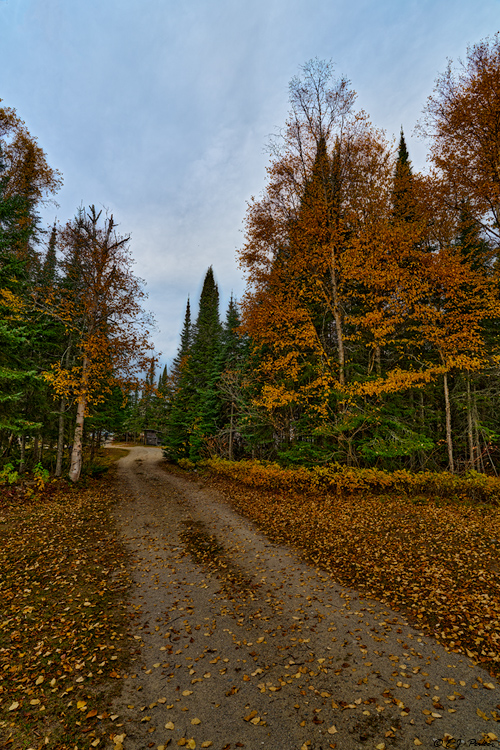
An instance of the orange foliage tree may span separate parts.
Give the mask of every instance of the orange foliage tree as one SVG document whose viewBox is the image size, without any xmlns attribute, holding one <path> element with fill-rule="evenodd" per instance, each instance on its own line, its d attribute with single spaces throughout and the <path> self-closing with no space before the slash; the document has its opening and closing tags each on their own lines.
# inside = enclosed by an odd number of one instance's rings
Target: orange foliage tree
<svg viewBox="0 0 500 750">
<path fill-rule="evenodd" d="M 500 239 L 500 130 L 498 125 L 500 109 L 500 32 L 493 37 L 485 40 L 469 48 L 466 60 L 455 67 L 450 62 L 445 72 L 437 80 L 433 95 L 429 97 L 425 112 L 425 118 L 419 126 L 423 133 L 431 139 L 431 155 L 434 164 L 447 186 L 446 203 L 458 212 L 465 201 L 473 215 L 481 222 L 481 227 L 498 243 Z"/>
<path fill-rule="evenodd" d="M 322 425 L 336 425 L 334 432 L 342 439 L 353 425 L 363 425 L 363 414 L 379 410 L 385 396 L 424 387 L 443 376 L 449 467 L 454 470 L 447 372 L 476 369 L 485 362 L 484 322 L 496 314 L 497 304 L 491 274 L 475 271 L 471 260 L 456 245 L 459 221 L 444 199 L 451 191 L 441 175 L 413 175 L 402 135 L 396 161 L 382 134 L 372 127 L 364 113 L 353 113 L 354 94 L 343 80 L 331 84 L 331 66 L 315 61 L 303 67 L 304 79 L 291 81 L 292 112 L 280 145 L 268 170 L 269 180 L 263 197 L 250 203 L 246 223 L 246 243 L 240 254 L 240 264 L 248 274 L 247 294 L 243 302 L 243 328 L 252 338 L 259 359 L 255 373 L 260 385 L 255 403 L 274 415 L 274 425 L 282 440 L 293 441 L 298 435 L 301 417 L 307 413 L 317 429 Z"/>
<path fill-rule="evenodd" d="M 76 420 L 69 475 L 73 483 L 79 479 L 82 463 L 82 442 L 84 419 L 89 405 L 100 403 L 113 387 L 129 388 L 151 364 L 151 345 L 148 338 L 147 320 L 140 303 L 145 296 L 141 282 L 131 271 L 132 261 L 129 250 L 129 237 L 119 235 L 112 215 L 106 217 L 100 226 L 101 213 L 91 206 L 88 211 L 80 210 L 76 218 L 60 231 L 60 245 L 63 255 L 64 284 L 52 288 L 41 297 L 36 295 L 36 304 L 48 314 L 62 322 L 75 343 L 78 355 L 74 366 L 67 368 L 63 362 L 56 363 L 44 375 L 58 396 L 71 397 L 77 404 Z"/>
</svg>

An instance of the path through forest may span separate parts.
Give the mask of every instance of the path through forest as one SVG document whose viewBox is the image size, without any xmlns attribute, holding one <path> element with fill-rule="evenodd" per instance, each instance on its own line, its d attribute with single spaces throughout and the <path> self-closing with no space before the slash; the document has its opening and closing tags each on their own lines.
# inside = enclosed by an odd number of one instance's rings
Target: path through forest
<svg viewBox="0 0 500 750">
<path fill-rule="evenodd" d="M 247 520 L 238 515 L 222 495 L 165 470 L 160 448 L 135 447 L 118 463 L 118 480 L 124 501 L 116 508 L 116 523 L 132 557 L 133 596 L 129 608 L 137 615 L 132 626 L 138 649 L 114 712 L 120 716 L 123 750 L 169 747 L 264 750 L 408 748 L 478 744 L 490 732 L 490 742 L 497 747 L 494 714 L 500 701 L 497 683 L 468 659 L 446 652 L 441 645 L 409 626 L 400 614 L 337 585 L 328 574 L 302 562 L 292 550 L 272 544 Z"/>
</svg>

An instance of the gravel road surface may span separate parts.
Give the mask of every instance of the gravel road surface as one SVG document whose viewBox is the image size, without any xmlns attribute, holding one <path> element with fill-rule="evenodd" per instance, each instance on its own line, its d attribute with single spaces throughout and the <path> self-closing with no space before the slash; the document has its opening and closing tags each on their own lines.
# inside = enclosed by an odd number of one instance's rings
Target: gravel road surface
<svg viewBox="0 0 500 750">
<path fill-rule="evenodd" d="M 499 685 L 468 659 L 445 651 L 441 645 L 407 624 L 401 614 L 336 584 L 328 574 L 302 562 L 292 549 L 271 544 L 250 522 L 237 514 L 222 495 L 166 471 L 160 449 L 135 447 L 118 464 L 118 479 L 124 500 L 116 509 L 116 524 L 131 555 L 133 588 L 130 608 L 136 615 L 132 626 L 137 645 L 131 673 L 123 682 L 123 693 L 114 708 L 122 725 L 118 730 L 124 750 L 170 747 L 263 750 L 342 750 L 476 746 L 487 742 L 500 748 Z"/>
</svg>

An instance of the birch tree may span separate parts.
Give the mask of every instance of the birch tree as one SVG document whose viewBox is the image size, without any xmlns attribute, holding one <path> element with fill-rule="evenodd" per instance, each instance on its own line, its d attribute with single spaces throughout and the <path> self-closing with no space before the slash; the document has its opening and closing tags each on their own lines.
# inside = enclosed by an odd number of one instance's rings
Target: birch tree
<svg viewBox="0 0 500 750">
<path fill-rule="evenodd" d="M 126 391 L 139 376 L 151 366 L 151 345 L 148 339 L 148 319 L 140 304 L 145 296 L 141 281 L 131 271 L 132 260 L 129 249 L 129 236 L 120 235 L 112 215 L 101 219 L 102 213 L 92 205 L 88 210 L 81 209 L 73 221 L 67 223 L 60 233 L 60 246 L 63 256 L 62 267 L 67 283 L 52 289 L 41 298 L 35 296 L 37 305 L 50 315 L 63 323 L 73 342 L 75 361 L 69 369 L 62 361 L 54 364 L 44 375 L 57 396 L 73 399 L 77 408 L 69 476 L 72 482 L 79 481 L 82 465 L 82 444 L 84 421 L 90 405 L 102 403 L 115 386 L 120 386 Z"/>
</svg>

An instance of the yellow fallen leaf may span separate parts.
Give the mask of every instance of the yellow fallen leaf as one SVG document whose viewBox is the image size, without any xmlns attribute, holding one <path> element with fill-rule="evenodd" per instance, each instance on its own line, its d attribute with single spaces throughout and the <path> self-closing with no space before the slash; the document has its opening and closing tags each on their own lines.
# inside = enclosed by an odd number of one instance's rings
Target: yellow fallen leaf
<svg viewBox="0 0 500 750">
<path fill-rule="evenodd" d="M 384 742 L 381 742 L 383 743 L 379 743 L 376 747 L 376 750 L 385 750 L 386 747 Z"/>
<path fill-rule="evenodd" d="M 81 710 L 85 710 L 87 706 L 86 702 L 84 701 L 78 701 L 77 704 L 77 709 Z"/>
<path fill-rule="evenodd" d="M 91 746 L 93 747 L 97 747 L 100 743 L 102 741 L 98 738 L 91 742 Z"/>
<path fill-rule="evenodd" d="M 179 739 L 177 743 L 179 747 L 180 745 L 181 747 L 186 745 L 186 739 L 183 737 Z"/>
<path fill-rule="evenodd" d="M 486 735 L 492 740 L 496 740 L 498 739 L 496 735 L 492 732 L 490 732 Z"/>
<path fill-rule="evenodd" d="M 336 725 L 333 725 L 327 730 L 329 734 L 333 735 L 333 734 L 337 733 L 338 730 L 337 729 L 335 726 Z"/>
<path fill-rule="evenodd" d="M 201 720 L 198 718 L 194 718 L 191 720 L 191 724 L 193 725 L 197 725 L 201 723 Z"/>
<path fill-rule="evenodd" d="M 195 750 L 196 746 L 195 740 L 192 738 L 190 738 L 187 742 L 187 747 L 191 750 Z"/>
<path fill-rule="evenodd" d="M 478 716 L 482 718 L 486 721 L 490 720 L 489 719 L 489 717 L 482 711 L 478 708 L 476 712 Z"/>
<path fill-rule="evenodd" d="M 483 687 L 488 688 L 486 689 L 494 690 L 495 688 L 495 686 L 491 683 L 483 683 Z"/>
<path fill-rule="evenodd" d="M 423 745 L 422 744 L 422 742 L 417 738 L 415 738 L 414 741 L 414 745 L 419 746 Z"/>
<path fill-rule="evenodd" d="M 18 708 L 19 706 L 19 702 L 13 702 L 10 706 L 8 710 L 11 711 L 12 711 Z"/>
<path fill-rule="evenodd" d="M 39 685 L 43 683 L 45 678 L 43 676 L 39 676 L 34 684 Z"/>
<path fill-rule="evenodd" d="M 124 739 L 125 739 L 126 735 L 124 732 L 123 734 L 117 735 L 116 734 L 113 738 L 114 745 L 123 743 Z"/>
<path fill-rule="evenodd" d="M 167 699 L 164 697 L 160 697 L 162 698 L 159 698 L 157 702 L 160 704 L 165 704 Z"/>
<path fill-rule="evenodd" d="M 442 715 L 438 713 L 434 712 L 432 712 L 431 715 L 432 717 L 437 718 L 442 718 Z"/>
<path fill-rule="evenodd" d="M 170 721 L 166 723 L 165 726 L 166 729 L 173 730 L 175 727 L 174 723 Z"/>
<path fill-rule="evenodd" d="M 255 716 L 254 718 L 250 719 L 250 723 L 257 725 L 260 721 L 260 716 Z"/>
<path fill-rule="evenodd" d="M 38 699 L 32 699 L 34 700 L 30 700 L 30 704 L 32 705 L 36 705 L 40 703 L 40 700 Z"/>
<path fill-rule="evenodd" d="M 183 696 L 186 697 L 192 694 L 193 691 L 185 690 L 182 693 Z"/>
<path fill-rule="evenodd" d="M 212 746 L 213 742 L 211 741 L 203 741 L 201 745 L 202 748 L 208 748 L 208 747 Z"/>
</svg>

